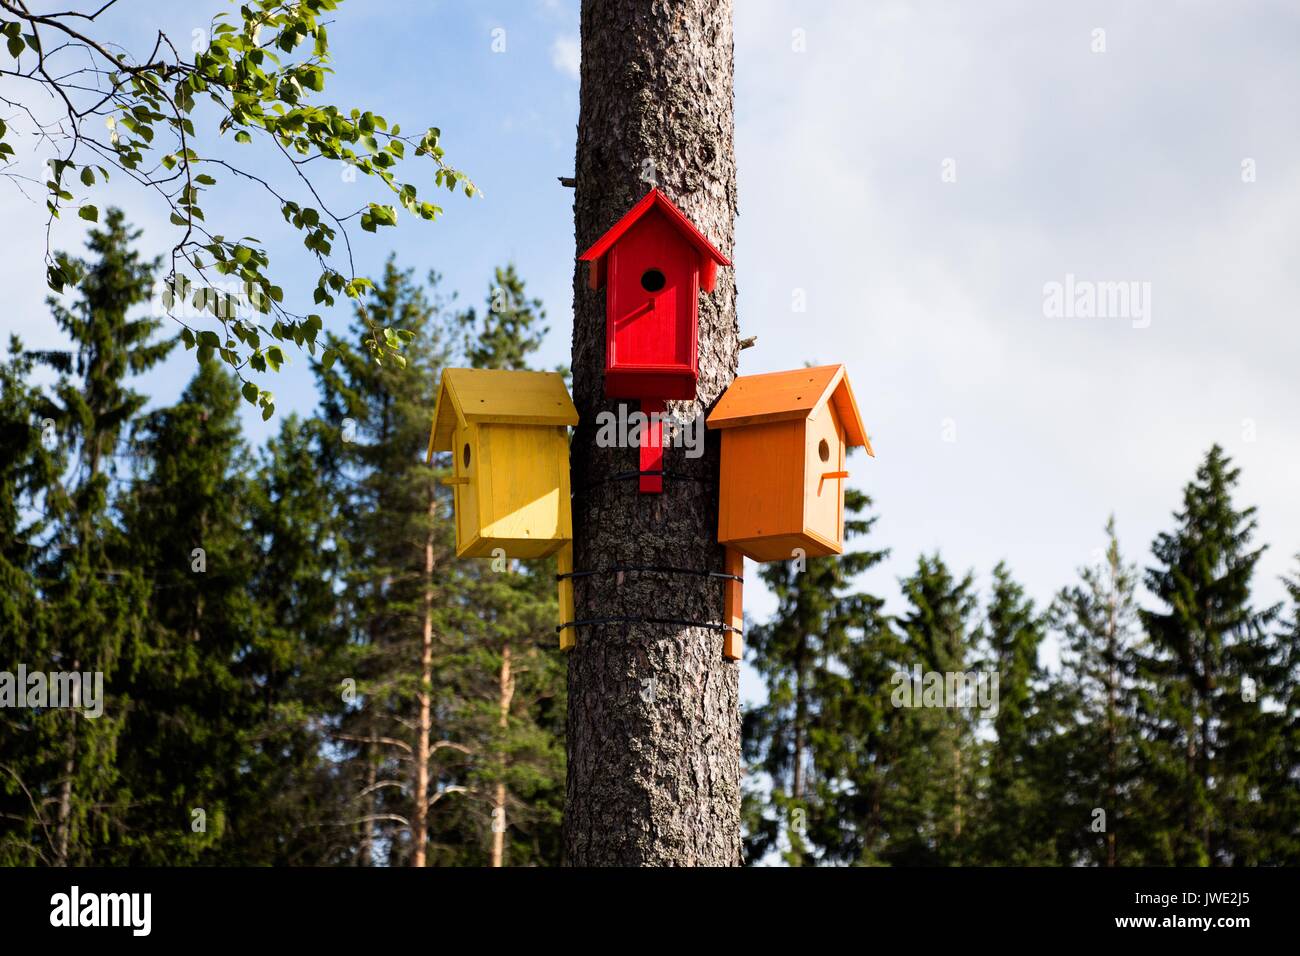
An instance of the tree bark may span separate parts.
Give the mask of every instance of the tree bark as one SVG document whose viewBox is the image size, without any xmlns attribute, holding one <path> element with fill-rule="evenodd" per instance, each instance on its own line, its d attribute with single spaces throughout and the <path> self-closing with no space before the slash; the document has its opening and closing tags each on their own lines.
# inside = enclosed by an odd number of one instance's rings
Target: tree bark
<svg viewBox="0 0 1300 956">
<path fill-rule="evenodd" d="M 508 766 L 507 741 L 508 720 L 515 687 L 512 665 L 512 647 L 508 642 L 503 645 L 501 667 L 499 673 L 499 718 L 498 725 L 501 732 L 501 750 L 498 771 L 500 775 L 494 790 L 492 825 L 493 837 L 491 859 L 491 867 L 504 867 L 504 843 L 506 824 L 506 800 L 507 796 L 506 777 Z"/>
<path fill-rule="evenodd" d="M 75 728 L 78 714 L 75 710 L 68 710 L 69 726 L 65 739 L 66 753 L 63 778 L 60 787 L 56 828 L 55 865 L 65 867 L 69 865 L 73 785 L 73 780 L 76 770 L 77 737 Z M 80 664 L 74 660 L 73 667 L 75 673 Z"/>
<path fill-rule="evenodd" d="M 720 630 L 640 621 L 579 627 L 569 659 L 568 766 L 564 851 L 569 865 L 737 865 L 740 861 L 740 741 L 737 664 L 723 661 Z M 736 195 L 733 141 L 733 48 L 731 0 L 583 0 L 581 94 L 575 177 L 575 228 L 578 251 L 588 247 L 656 184 L 725 255 L 733 249 Z M 572 446 L 576 570 L 596 570 L 627 562 L 721 572 L 725 555 L 716 540 L 718 439 L 708 433 L 703 457 L 688 459 L 681 448 L 665 448 L 665 468 L 698 480 L 665 479 L 662 494 L 639 494 L 636 480 L 603 480 L 638 468 L 638 449 L 596 447 L 596 415 L 619 404 L 604 399 L 605 291 L 589 289 L 585 264 L 578 263 L 574 283 L 573 383 L 581 420 Z M 629 572 L 576 578 L 576 618 L 651 617 L 722 623 L 725 598 L 720 580 L 690 575 Z M 733 269 L 721 268 L 714 293 L 699 295 L 699 372 L 696 401 L 669 403 L 669 412 L 685 417 L 707 412 L 735 376 L 739 351 Z"/>
<path fill-rule="evenodd" d="M 428 805 L 429 801 L 431 714 L 431 695 L 433 644 L 433 573 L 434 569 L 433 536 L 433 522 L 437 511 L 432 486 L 429 492 L 428 512 L 430 523 L 425 542 L 425 578 L 421 649 L 421 679 L 418 697 L 418 733 L 415 750 L 414 772 L 415 778 L 413 811 L 411 816 L 413 849 L 412 867 L 424 867 L 426 863 Z"/>
</svg>

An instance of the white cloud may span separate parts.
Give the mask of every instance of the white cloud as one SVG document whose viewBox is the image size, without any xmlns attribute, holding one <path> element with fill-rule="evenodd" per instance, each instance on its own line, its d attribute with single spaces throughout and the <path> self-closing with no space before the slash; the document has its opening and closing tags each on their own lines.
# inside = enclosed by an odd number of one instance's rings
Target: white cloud
<svg viewBox="0 0 1300 956">
<path fill-rule="evenodd" d="M 575 37 L 562 35 L 557 37 L 554 41 L 551 48 L 551 63 L 561 73 L 574 79 L 579 78 L 580 56 L 579 40 Z"/>
<path fill-rule="evenodd" d="M 1300 393 L 1292 366 L 1300 338 L 1292 304 L 1300 298 L 1300 171 L 1293 161 L 1300 143 L 1283 90 L 1300 85 L 1300 67 L 1278 39 L 1294 21 L 1285 16 L 1233 22 L 1211 8 L 1171 22 L 1130 5 L 1107 3 L 1083 13 L 1011 3 L 802 7 L 773 0 L 737 5 L 737 146 L 740 204 L 736 256 L 741 330 L 760 341 L 742 356 L 742 374 L 784 368 L 804 359 L 846 363 L 879 457 L 852 461 L 853 483 L 872 494 L 881 514 L 874 545 L 894 548 L 890 563 L 867 583 L 885 596 L 897 593 L 891 577 L 911 572 L 917 552 L 938 547 L 955 568 L 975 567 L 982 581 L 1002 557 L 1042 603 L 1088 560 L 1113 509 L 1127 556 L 1146 566 L 1154 533 L 1171 527 L 1183 486 L 1212 442 L 1220 442 L 1243 470 L 1237 504 L 1259 506 L 1259 542 L 1271 544 L 1255 583 L 1259 604 L 1280 597 L 1277 575 L 1295 569 L 1300 503 L 1289 490 L 1300 477 Z M 1135 329 L 1128 320 L 1047 319 L 1042 310 L 1042 285 L 1069 273 L 1095 280 L 1151 282 L 1154 304 L 1151 328 Z M 1109 53 L 1090 53 L 1091 28 L 1106 25 Z M 1258 160 L 1258 182 L 1241 182 L 1242 157 Z M 791 314 L 793 288 L 806 290 L 807 312 Z M 807 31 L 806 53 L 790 48 L 794 25 Z M 946 157 L 956 159 L 956 182 L 940 179 Z M 955 422 L 956 442 L 942 440 L 943 420 Z M 758 594 L 751 608 L 760 619 L 770 608 Z"/>
</svg>

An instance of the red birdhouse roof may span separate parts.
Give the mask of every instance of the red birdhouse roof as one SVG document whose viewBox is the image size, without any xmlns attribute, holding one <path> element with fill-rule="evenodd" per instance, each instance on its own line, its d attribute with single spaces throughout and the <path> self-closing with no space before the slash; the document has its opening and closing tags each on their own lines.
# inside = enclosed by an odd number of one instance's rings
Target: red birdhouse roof
<svg viewBox="0 0 1300 956">
<path fill-rule="evenodd" d="M 712 260 L 716 265 L 731 266 L 730 260 L 719 251 L 658 188 L 653 188 L 578 259 L 582 261 L 599 262 L 622 236 L 653 209 L 659 210 L 676 229 L 684 239 L 696 248 L 702 258 Z"/>
</svg>

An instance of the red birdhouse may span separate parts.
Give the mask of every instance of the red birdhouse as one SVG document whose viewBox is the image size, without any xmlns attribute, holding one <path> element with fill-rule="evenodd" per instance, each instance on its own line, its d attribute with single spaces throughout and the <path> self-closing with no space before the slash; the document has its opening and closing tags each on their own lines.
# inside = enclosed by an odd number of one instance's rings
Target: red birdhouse
<svg viewBox="0 0 1300 956">
<path fill-rule="evenodd" d="M 713 291 L 718 265 L 728 266 L 732 263 L 708 241 L 667 197 L 654 188 L 579 258 L 590 263 L 589 282 L 592 289 L 607 288 L 605 392 L 607 397 L 668 400 L 695 398 L 698 358 L 697 354 L 698 293 Z"/>
</svg>

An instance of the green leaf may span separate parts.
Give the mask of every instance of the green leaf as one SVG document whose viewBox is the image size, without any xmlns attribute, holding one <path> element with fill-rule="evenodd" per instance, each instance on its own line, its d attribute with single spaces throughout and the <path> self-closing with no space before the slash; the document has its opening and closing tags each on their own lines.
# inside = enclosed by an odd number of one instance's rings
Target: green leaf
<svg viewBox="0 0 1300 956">
<path fill-rule="evenodd" d="M 245 399 L 252 405 L 256 405 L 258 399 L 259 391 L 256 385 L 251 382 L 245 382 L 242 387 L 241 391 Z"/>
<path fill-rule="evenodd" d="M 80 177 L 82 183 L 88 187 L 93 186 L 94 182 L 94 175 L 93 171 L 90 167 L 86 167 L 81 170 Z"/>
<path fill-rule="evenodd" d="M 98 209 L 93 205 L 85 205 L 79 208 L 78 213 L 79 218 L 92 222 L 98 222 Z"/>
</svg>

